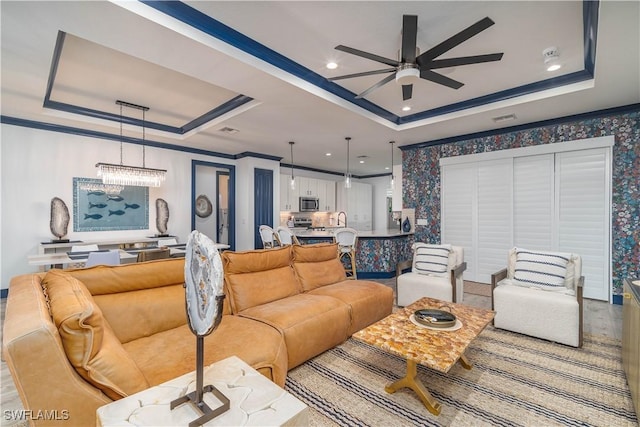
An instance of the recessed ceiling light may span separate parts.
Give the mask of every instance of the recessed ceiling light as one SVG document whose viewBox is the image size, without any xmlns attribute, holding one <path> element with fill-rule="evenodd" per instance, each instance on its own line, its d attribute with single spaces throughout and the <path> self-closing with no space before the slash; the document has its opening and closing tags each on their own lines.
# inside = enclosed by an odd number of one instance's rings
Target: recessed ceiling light
<svg viewBox="0 0 640 427">
<path fill-rule="evenodd" d="M 329 156 L 333 155 L 331 154 L 333 153 L 328 152 L 324 155 Z"/>
<path fill-rule="evenodd" d="M 360 160 L 359 162 L 360 164 L 364 164 L 366 162 L 364 160 Z"/>
<path fill-rule="evenodd" d="M 543 57 L 546 70 L 550 72 L 558 70 L 561 68 L 560 57 L 557 47 L 549 47 L 543 51 Z"/>
<path fill-rule="evenodd" d="M 326 65 L 327 68 L 330 69 L 336 69 L 338 66 L 338 64 L 334 62 L 328 62 Z"/>
<path fill-rule="evenodd" d="M 411 109 L 411 107 L 409 106 L 404 106 L 403 108 L 402 106 L 402 111 L 410 111 Z"/>
<path fill-rule="evenodd" d="M 385 167 L 385 170 L 389 170 L 390 169 L 387 165 L 387 167 Z"/>
</svg>

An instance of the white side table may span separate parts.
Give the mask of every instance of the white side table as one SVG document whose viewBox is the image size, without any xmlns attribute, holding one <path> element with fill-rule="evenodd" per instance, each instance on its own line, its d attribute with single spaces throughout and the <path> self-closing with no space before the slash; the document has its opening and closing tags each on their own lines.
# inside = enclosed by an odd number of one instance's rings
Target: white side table
<svg viewBox="0 0 640 427">
<path fill-rule="evenodd" d="M 233 356 L 204 368 L 204 385 L 212 384 L 230 400 L 230 409 L 204 425 L 209 426 L 308 426 L 308 409 L 305 404 L 266 378 L 236 356 Z M 195 386 L 195 371 L 103 406 L 97 409 L 97 427 L 124 426 L 186 426 L 201 415 L 190 403 L 186 403 L 170 411 L 170 402 L 194 390 Z M 203 399 L 214 410 L 221 404 L 212 393 L 206 393 Z"/>
</svg>

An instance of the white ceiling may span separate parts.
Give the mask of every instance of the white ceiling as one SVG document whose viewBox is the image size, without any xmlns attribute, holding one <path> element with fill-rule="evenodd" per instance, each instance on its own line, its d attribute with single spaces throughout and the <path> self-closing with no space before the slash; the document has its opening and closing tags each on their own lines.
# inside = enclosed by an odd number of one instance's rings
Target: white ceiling
<svg viewBox="0 0 640 427">
<path fill-rule="evenodd" d="M 346 2 L 282 1 L 187 2 L 201 16 L 202 30 L 139 2 L 1 2 L 2 116 L 118 134 L 120 123 L 103 117 L 120 114 L 116 99 L 147 106 L 147 140 L 231 155 L 254 152 L 290 160 L 288 141 L 295 141 L 294 164 L 341 173 L 345 168 L 346 136 L 351 136 L 351 171 L 356 175 L 384 174 L 391 160 L 389 141 L 394 140 L 400 146 L 539 121 L 640 102 L 640 3 L 636 1 L 603 1 L 599 4 L 595 77 L 518 96 L 516 88 L 548 80 L 557 83 L 561 77 L 585 72 L 582 1 L 553 2 L 415 1 Z M 422 53 L 488 15 L 496 24 L 446 53 L 440 58 L 505 52 L 502 61 L 439 70 L 443 74 L 465 84 L 458 91 L 424 80 L 414 86 L 412 100 L 403 103 L 400 86 L 392 81 L 366 97 L 364 105 L 351 99 L 387 75 L 383 74 L 329 82 L 323 78 L 389 67 L 333 49 L 340 44 L 397 60 L 404 14 L 418 15 L 417 45 Z M 238 107 L 187 132 L 170 132 L 234 99 Z M 552 74 L 543 69 L 542 50 L 557 45 L 563 67 Z M 451 105 L 484 96 L 491 97 L 507 89 L 515 93 L 497 102 L 452 110 Z M 216 33 L 208 16 L 231 28 L 231 45 L 208 33 Z M 497 124 L 491 118 L 515 113 L 517 119 Z M 140 137 L 140 128 L 124 126 L 126 136 Z M 125 116 L 141 119 L 140 110 L 124 109 Z M 324 65 L 331 60 L 339 64 L 338 70 L 329 70 Z M 240 131 L 234 134 L 219 132 L 224 126 Z M 413 108 L 408 114 L 400 109 L 407 104 Z M 339 96 L 340 88 L 348 89 L 347 96 Z M 357 156 L 369 156 L 359 165 Z M 262 59 L 247 51 L 254 48 Z M 400 162 L 399 149 L 394 158 Z"/>
</svg>

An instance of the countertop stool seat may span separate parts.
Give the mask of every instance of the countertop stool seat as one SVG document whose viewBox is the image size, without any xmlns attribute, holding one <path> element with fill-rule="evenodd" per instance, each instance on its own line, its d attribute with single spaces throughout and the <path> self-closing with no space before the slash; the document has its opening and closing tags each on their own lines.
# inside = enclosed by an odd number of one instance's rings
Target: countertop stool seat
<svg viewBox="0 0 640 427">
<path fill-rule="evenodd" d="M 345 267 L 345 271 L 348 279 L 357 279 L 356 260 L 356 251 L 358 234 L 356 230 L 351 228 L 342 228 L 335 231 L 334 240 L 338 245 L 338 250 L 339 258 Z"/>
</svg>

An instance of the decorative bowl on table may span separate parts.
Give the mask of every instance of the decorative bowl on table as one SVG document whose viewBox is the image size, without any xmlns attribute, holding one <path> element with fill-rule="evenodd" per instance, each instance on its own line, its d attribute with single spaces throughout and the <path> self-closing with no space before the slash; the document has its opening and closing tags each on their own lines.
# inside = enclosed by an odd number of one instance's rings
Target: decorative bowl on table
<svg viewBox="0 0 640 427">
<path fill-rule="evenodd" d="M 450 312 L 443 310 L 427 308 L 425 309 L 416 310 L 413 316 L 417 323 L 430 327 L 441 328 L 448 328 L 456 325 L 456 316 Z"/>
</svg>

